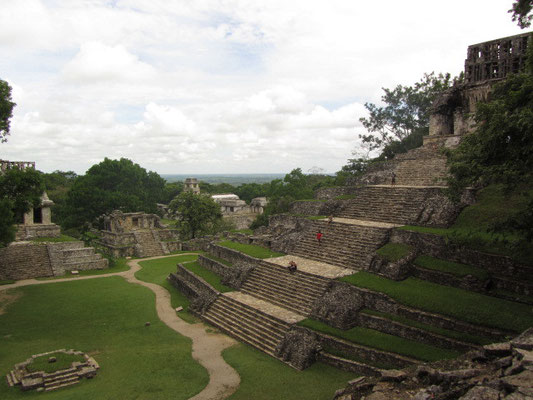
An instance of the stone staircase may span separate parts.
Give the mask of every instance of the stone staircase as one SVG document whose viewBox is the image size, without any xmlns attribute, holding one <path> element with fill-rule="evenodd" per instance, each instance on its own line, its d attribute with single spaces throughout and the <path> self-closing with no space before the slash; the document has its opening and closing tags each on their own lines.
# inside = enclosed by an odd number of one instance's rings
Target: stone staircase
<svg viewBox="0 0 533 400">
<path fill-rule="evenodd" d="M 305 232 L 304 237 L 295 246 L 292 250 L 291 254 L 351 269 L 362 269 L 368 266 L 375 251 L 388 241 L 389 229 L 376 227 L 351 224 L 347 224 L 334 222 L 330 224 L 320 221 L 313 221 L 309 230 Z M 316 239 L 316 233 L 319 229 L 323 234 L 321 243 L 319 246 Z"/>
<path fill-rule="evenodd" d="M 448 175 L 448 171 L 446 163 L 446 157 L 441 154 L 438 149 L 426 147 L 420 147 L 403 154 L 396 155 L 394 159 L 397 163 L 395 171 L 397 185 L 420 186 L 446 186 L 446 179 Z"/>
<path fill-rule="evenodd" d="M 276 358 L 276 349 L 290 328 L 290 324 L 249 305 L 222 294 L 213 302 L 207 311 L 203 314 L 202 318 L 208 322 L 231 336 L 260 350 Z"/>
<path fill-rule="evenodd" d="M 139 246 L 136 250 L 138 257 L 146 257 L 159 256 L 164 255 L 169 253 L 167 248 L 165 248 L 157 235 L 157 233 L 152 230 L 138 230 L 133 232 L 137 245 Z"/>
<path fill-rule="evenodd" d="M 108 260 L 102 257 L 101 253 L 96 253 L 94 247 L 86 247 L 82 241 L 73 241 L 75 242 L 51 243 L 47 245 L 50 260 L 54 275 L 63 275 L 66 271 L 83 270 L 104 269 L 108 267 Z"/>
<path fill-rule="evenodd" d="M 45 374 L 43 378 L 44 384 L 44 391 L 50 391 L 73 385 L 79 383 L 80 379 L 76 368 L 70 368 L 70 369 L 59 371 L 55 373 Z"/>
<path fill-rule="evenodd" d="M 316 299 L 323 295 L 329 284 L 328 279 L 298 271 L 292 273 L 286 268 L 266 262 L 257 265 L 239 291 L 295 312 L 302 315 L 309 315 Z"/>
<path fill-rule="evenodd" d="M 351 200 L 347 200 L 344 207 L 336 216 L 346 218 L 390 223 L 403 225 L 416 223 L 424 209 L 424 201 L 435 194 L 441 189 L 410 186 L 412 187 L 390 186 L 366 186 L 359 189 L 355 198 Z"/>
</svg>

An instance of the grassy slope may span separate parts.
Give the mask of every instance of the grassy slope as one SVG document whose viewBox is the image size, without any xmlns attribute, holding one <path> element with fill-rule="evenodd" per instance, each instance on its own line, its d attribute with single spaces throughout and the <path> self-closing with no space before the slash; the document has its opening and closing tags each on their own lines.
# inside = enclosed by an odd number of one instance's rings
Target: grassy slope
<svg viewBox="0 0 533 400">
<path fill-rule="evenodd" d="M 424 310 L 450 316 L 465 321 L 512 331 L 520 332 L 533 325 L 533 311 L 530 306 L 512 302 L 456 288 L 436 284 L 413 278 L 398 282 L 364 272 L 360 272 L 353 275 L 341 278 L 339 280 L 358 286 L 385 293 L 394 299 L 403 304 Z"/>
<path fill-rule="evenodd" d="M 136 272 L 136 278 L 143 281 L 157 284 L 165 288 L 171 294 L 171 304 L 173 308 L 183 307 L 183 311 L 179 312 L 178 316 L 187 322 L 193 323 L 197 321 L 196 317 L 188 313 L 189 300 L 166 280 L 170 273 L 176 272 L 177 264 L 195 261 L 197 259 L 197 255 L 178 255 L 159 259 L 143 261 L 139 263 L 142 269 Z"/>
<path fill-rule="evenodd" d="M 428 256 L 423 255 L 418 257 L 414 261 L 415 264 L 421 267 L 451 274 L 460 277 L 464 277 L 468 275 L 471 275 L 481 280 L 485 280 L 489 278 L 489 273 L 482 268 L 472 266 L 443 260 Z"/>
<path fill-rule="evenodd" d="M 241 384 L 236 393 L 227 399 L 232 400 L 271 400 L 275 399 L 292 400 L 327 400 L 332 399 L 335 391 L 346 385 L 347 381 L 354 378 L 354 374 L 345 372 L 321 363 L 316 363 L 304 371 L 298 371 L 251 347 L 243 344 L 238 344 L 223 351 L 223 358 L 240 373 L 241 379 Z"/>
<path fill-rule="evenodd" d="M 376 251 L 378 255 L 391 262 L 397 261 L 408 255 L 412 248 L 409 245 L 396 243 L 388 243 Z"/>
<path fill-rule="evenodd" d="M 222 284 L 221 279 L 218 275 L 202 266 L 197 262 L 190 263 L 184 264 L 184 267 L 198 276 L 202 278 L 213 287 L 220 292 L 225 293 L 223 292 L 235 291 L 232 288 Z"/>
<path fill-rule="evenodd" d="M 518 250 L 508 245 L 520 241 L 520 237 L 513 233 L 491 233 L 490 230 L 494 225 L 502 222 L 525 207 L 527 202 L 526 196 L 520 195 L 524 188 L 517 188 L 514 192 L 506 193 L 502 185 L 490 185 L 478 192 L 476 203 L 464 209 L 455 222 L 450 228 L 435 228 L 411 226 L 402 227 L 402 229 L 445 236 L 451 241 L 460 244 L 482 251 L 510 256 L 518 261 L 528 264 L 533 264 L 533 246 L 522 244 Z M 527 193 L 533 194 L 533 190 L 526 188 Z"/>
<path fill-rule="evenodd" d="M 220 245 L 227 248 L 234 249 L 253 257 L 263 259 L 267 258 L 283 256 L 285 254 L 281 253 L 275 252 L 267 248 L 255 245 L 247 244 L 243 244 L 227 240 L 217 243 Z"/>
<path fill-rule="evenodd" d="M 298 323 L 299 325 L 337 337 L 341 338 L 354 343 L 422 360 L 427 361 L 435 361 L 457 357 L 460 353 L 456 351 L 448 350 L 387 334 L 371 329 L 356 327 L 346 330 L 335 328 L 316 320 L 307 319 Z"/>
<path fill-rule="evenodd" d="M 208 382 L 207 371 L 191 358 L 191 341 L 178 334 L 158 320 L 154 304 L 154 294 L 144 287 L 128 284 L 120 276 L 92 280 L 76 281 L 30 286 L 18 289 L 24 294 L 19 300 L 9 306 L 6 313 L 0 316 L 0 370 L 4 375 L 17 363 L 23 361 L 32 354 L 64 348 L 72 348 L 90 353 L 101 364 L 101 369 L 94 379 L 56 392 L 46 393 L 24 393 L 17 389 L 9 388 L 5 379 L 0 379 L 0 397 L 4 400 L 28 398 L 34 396 L 55 400 L 74 399 L 187 399 L 200 391 Z M 150 321 L 152 326 L 144 327 L 145 321 Z"/>
</svg>

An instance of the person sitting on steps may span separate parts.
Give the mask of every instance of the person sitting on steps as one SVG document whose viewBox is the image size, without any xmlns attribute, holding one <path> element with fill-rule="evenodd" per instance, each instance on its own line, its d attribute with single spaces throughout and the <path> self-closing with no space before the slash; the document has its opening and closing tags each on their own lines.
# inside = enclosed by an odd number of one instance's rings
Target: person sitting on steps
<svg viewBox="0 0 533 400">
<path fill-rule="evenodd" d="M 288 268 L 289 272 L 294 273 L 297 269 L 297 265 L 295 261 L 291 260 L 289 263 L 289 264 Z"/>
</svg>

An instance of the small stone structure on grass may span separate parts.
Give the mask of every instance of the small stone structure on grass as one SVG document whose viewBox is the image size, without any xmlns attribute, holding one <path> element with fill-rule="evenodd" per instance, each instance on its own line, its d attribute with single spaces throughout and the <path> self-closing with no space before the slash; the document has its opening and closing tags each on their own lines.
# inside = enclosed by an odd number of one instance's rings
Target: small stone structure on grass
<svg viewBox="0 0 533 400">
<path fill-rule="evenodd" d="M 240 199 L 236 194 L 217 194 L 211 196 L 215 202 L 220 205 L 223 218 L 233 223 L 236 229 L 248 229 L 257 216 L 263 213 L 267 203 L 267 199 L 264 197 L 253 198 L 248 206 L 245 201 Z"/>
<path fill-rule="evenodd" d="M 41 391 L 50 391 L 73 385 L 79 383 L 82 378 L 92 379 L 100 368 L 98 363 L 90 356 L 80 351 L 60 349 L 54 351 L 33 355 L 23 362 L 15 365 L 14 369 L 5 376 L 10 387 L 19 386 L 22 391 L 34 390 Z M 58 353 L 61 353 L 83 357 L 84 361 L 75 361 L 67 368 L 48 373 L 44 371 L 30 371 L 29 367 L 37 358 L 51 356 Z M 49 357 L 49 362 L 55 362 L 55 357 Z"/>
</svg>

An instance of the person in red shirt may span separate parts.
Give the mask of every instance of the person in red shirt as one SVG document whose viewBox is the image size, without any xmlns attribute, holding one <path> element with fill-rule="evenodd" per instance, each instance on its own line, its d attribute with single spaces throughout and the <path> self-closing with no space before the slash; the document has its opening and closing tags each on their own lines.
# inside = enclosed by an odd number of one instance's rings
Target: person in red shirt
<svg viewBox="0 0 533 400">
<path fill-rule="evenodd" d="M 318 245 L 322 244 L 321 243 L 321 239 L 323 235 L 320 230 L 319 230 L 316 235 L 316 238 L 318 242 Z"/>
</svg>

